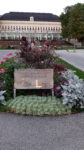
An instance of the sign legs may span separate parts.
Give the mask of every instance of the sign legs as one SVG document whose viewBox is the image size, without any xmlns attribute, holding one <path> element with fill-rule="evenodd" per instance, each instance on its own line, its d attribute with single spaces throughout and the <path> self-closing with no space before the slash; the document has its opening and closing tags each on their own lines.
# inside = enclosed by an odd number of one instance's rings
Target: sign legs
<svg viewBox="0 0 84 150">
<path fill-rule="evenodd" d="M 15 99 L 16 95 L 16 89 L 14 89 L 13 96 Z"/>
</svg>

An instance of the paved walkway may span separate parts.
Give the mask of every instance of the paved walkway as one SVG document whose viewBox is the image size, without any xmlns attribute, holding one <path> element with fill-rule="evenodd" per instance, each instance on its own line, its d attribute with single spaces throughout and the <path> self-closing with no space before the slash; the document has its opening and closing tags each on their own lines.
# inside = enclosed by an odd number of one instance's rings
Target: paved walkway
<svg viewBox="0 0 84 150">
<path fill-rule="evenodd" d="M 84 50 L 76 50 L 75 52 L 70 50 L 69 52 L 65 50 L 56 50 L 56 53 L 63 59 L 76 67 L 84 71 Z"/>
<path fill-rule="evenodd" d="M 0 61 L 3 60 L 3 57 L 7 57 L 7 54 L 10 53 L 17 51 L 15 50 L 0 50 Z"/>
<path fill-rule="evenodd" d="M 84 150 L 84 113 L 72 115 L 59 116 L 53 117 L 39 117 L 27 116 L 10 114 L 4 113 L 0 113 L 0 150 Z"/>
</svg>

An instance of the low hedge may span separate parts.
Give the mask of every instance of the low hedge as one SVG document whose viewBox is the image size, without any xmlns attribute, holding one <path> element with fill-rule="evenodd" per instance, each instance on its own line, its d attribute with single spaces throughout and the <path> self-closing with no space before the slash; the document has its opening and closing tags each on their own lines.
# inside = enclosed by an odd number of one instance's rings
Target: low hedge
<svg viewBox="0 0 84 150">
<path fill-rule="evenodd" d="M 35 96 L 19 96 L 14 99 L 10 100 L 8 103 L 7 107 L 9 108 L 9 112 L 20 113 L 20 114 L 33 115 L 51 115 L 62 114 L 66 114 L 71 112 L 71 110 L 65 105 L 61 103 L 60 99 L 57 99 L 54 95 L 53 97 L 51 96 L 45 97 L 37 96 L 33 95 Z"/>
</svg>

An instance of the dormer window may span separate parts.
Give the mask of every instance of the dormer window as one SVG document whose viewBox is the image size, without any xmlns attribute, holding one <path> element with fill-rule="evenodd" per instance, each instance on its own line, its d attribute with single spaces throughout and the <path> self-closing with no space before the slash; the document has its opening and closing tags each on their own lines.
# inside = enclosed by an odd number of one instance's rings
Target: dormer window
<svg viewBox="0 0 84 150">
<path fill-rule="evenodd" d="M 32 15 L 30 18 L 30 21 L 34 21 L 34 17 Z"/>
</svg>

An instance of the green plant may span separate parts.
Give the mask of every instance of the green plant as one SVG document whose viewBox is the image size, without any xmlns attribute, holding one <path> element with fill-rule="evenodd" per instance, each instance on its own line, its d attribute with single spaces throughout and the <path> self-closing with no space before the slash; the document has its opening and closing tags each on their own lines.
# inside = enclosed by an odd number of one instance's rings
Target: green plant
<svg viewBox="0 0 84 150">
<path fill-rule="evenodd" d="M 15 61 L 16 57 L 8 58 L 7 56 L 6 61 L 3 61 L 0 66 L 1 67 L 1 71 L 0 76 L 3 80 L 4 82 L 5 80 L 5 84 L 3 89 L 7 91 L 6 92 L 5 96 L 6 100 L 7 100 L 13 97 L 13 92 L 14 78 L 14 68 L 18 68 L 16 69 L 20 68 L 24 68 L 27 67 L 26 64 L 21 64 Z"/>
<path fill-rule="evenodd" d="M 30 115 L 51 115 L 62 114 L 66 114 L 71 112 L 71 111 L 67 106 L 62 104 L 60 101 L 60 100 L 53 96 L 52 98 L 51 96 L 45 97 L 37 96 L 33 95 L 35 96 L 22 96 L 16 97 L 16 98 L 9 101 L 7 107 L 8 105 L 9 111 L 9 112 L 13 112 L 18 113 Z"/>
<path fill-rule="evenodd" d="M 9 109 L 6 105 L 0 105 L 0 112 L 7 112 Z"/>
<path fill-rule="evenodd" d="M 6 103 L 4 95 L 3 94 L 7 91 L 0 91 L 0 105 L 6 105 Z"/>
<path fill-rule="evenodd" d="M 52 64 L 54 60 L 52 55 L 50 51 L 52 51 L 47 47 L 43 46 L 39 47 L 38 45 L 34 45 L 34 43 L 32 47 L 32 42 L 26 41 L 28 40 L 24 37 L 22 37 L 20 44 L 20 57 L 24 59 L 26 61 L 24 62 L 28 64 L 32 67 L 30 68 L 41 68 L 39 69 L 44 68 L 51 68 L 51 62 Z"/>
<path fill-rule="evenodd" d="M 80 78 L 76 75 L 75 75 L 73 71 L 67 70 L 69 71 L 67 71 L 63 73 L 62 72 L 62 76 L 66 79 L 67 79 L 68 82 L 66 84 L 62 85 L 62 90 L 63 88 L 62 93 L 63 98 L 62 96 L 63 105 L 64 104 L 65 104 L 69 106 L 70 108 L 74 108 L 72 107 L 77 108 L 84 108 L 84 83 L 83 79 L 78 79 Z"/>
</svg>

